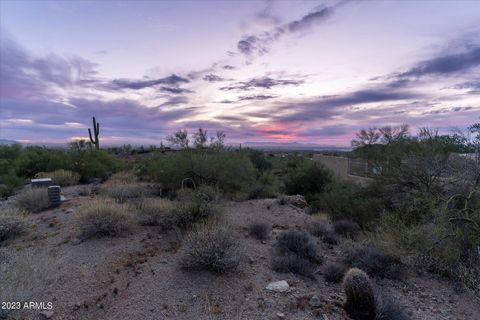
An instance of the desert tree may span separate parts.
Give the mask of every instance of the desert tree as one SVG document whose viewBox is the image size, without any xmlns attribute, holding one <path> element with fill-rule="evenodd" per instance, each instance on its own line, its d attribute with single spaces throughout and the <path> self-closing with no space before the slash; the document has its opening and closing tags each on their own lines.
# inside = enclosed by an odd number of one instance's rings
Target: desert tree
<svg viewBox="0 0 480 320">
<path fill-rule="evenodd" d="M 208 133 L 206 129 L 200 128 L 199 128 L 197 132 L 193 134 L 194 144 L 195 147 L 199 149 L 201 149 L 205 148 L 208 141 L 208 137 L 207 133 Z"/>
<path fill-rule="evenodd" d="M 168 136 L 167 136 L 166 140 L 173 146 L 177 146 L 183 149 L 188 149 L 190 141 L 188 135 L 188 131 L 185 129 L 181 129 L 177 131 L 172 135 Z"/>
</svg>

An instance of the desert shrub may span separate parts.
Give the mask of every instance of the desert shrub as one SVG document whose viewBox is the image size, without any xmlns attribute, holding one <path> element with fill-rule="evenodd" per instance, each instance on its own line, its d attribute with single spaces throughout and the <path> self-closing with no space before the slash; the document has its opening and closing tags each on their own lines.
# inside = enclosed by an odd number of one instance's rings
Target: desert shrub
<svg viewBox="0 0 480 320">
<path fill-rule="evenodd" d="M 80 238 L 85 239 L 97 236 L 116 236 L 129 229 L 130 225 L 130 215 L 126 206 L 106 199 L 98 199 L 87 203 L 80 207 L 78 211 L 77 222 L 78 234 Z"/>
<path fill-rule="evenodd" d="M 249 158 L 255 168 L 260 171 L 267 171 L 272 169 L 272 164 L 265 155 L 264 152 L 257 150 L 252 149 L 248 149 L 248 152 Z"/>
<path fill-rule="evenodd" d="M 77 195 L 82 196 L 88 196 L 92 194 L 92 187 L 89 185 L 82 185 L 77 187 Z"/>
<path fill-rule="evenodd" d="M 14 190 L 22 185 L 24 181 L 21 177 L 17 176 L 14 169 L 9 169 L 5 174 L 1 174 L 0 177 L 0 197 L 7 197 L 13 194 Z M 0 163 L 0 167 L 2 166 Z"/>
<path fill-rule="evenodd" d="M 66 170 L 61 169 L 50 172 L 40 172 L 35 175 L 36 178 L 52 178 L 53 183 L 62 186 L 68 186 L 78 184 L 80 178 L 80 174 L 67 170 Z"/>
<path fill-rule="evenodd" d="M 323 259 L 318 254 L 316 250 L 315 245 L 312 240 L 307 233 L 303 231 L 293 230 L 289 230 L 282 233 L 279 237 L 277 241 L 277 245 L 280 253 L 285 254 L 290 253 L 295 254 L 303 258 L 315 263 L 321 263 Z"/>
<path fill-rule="evenodd" d="M 142 177 L 149 178 L 164 185 L 164 187 L 171 189 L 178 189 L 182 186 L 182 182 L 187 178 L 194 182 L 194 188 L 203 184 L 214 185 L 227 195 L 231 196 L 240 193 L 247 193 L 255 181 L 256 171 L 246 153 L 238 151 L 203 149 L 197 150 L 184 150 L 171 154 L 158 154 L 147 160 L 139 166 L 138 170 Z"/>
<path fill-rule="evenodd" d="M 331 245 L 336 245 L 339 243 L 340 239 L 337 233 L 335 232 L 330 224 L 325 222 L 320 222 L 316 221 L 311 224 L 309 228 L 309 231 L 311 235 L 321 238 L 323 242 L 324 242 Z"/>
<path fill-rule="evenodd" d="M 328 213 L 332 221 L 346 219 L 355 221 L 362 227 L 367 226 L 378 218 L 382 207 L 382 201 L 369 193 L 369 189 L 367 188 L 358 186 L 352 183 L 343 182 L 333 184 L 322 194 L 318 198 L 320 209 Z"/>
<path fill-rule="evenodd" d="M 149 198 L 143 200 L 139 207 L 138 211 L 138 215 L 139 219 L 141 225 L 156 226 L 164 226 L 167 222 L 171 213 L 173 209 L 173 204 L 169 201 L 164 199 L 154 198 Z"/>
<path fill-rule="evenodd" d="M 261 222 L 252 222 L 248 227 L 248 234 L 252 236 L 259 240 L 266 240 L 269 236 L 270 228 L 271 230 L 270 226 L 265 223 Z"/>
<path fill-rule="evenodd" d="M 138 177 L 133 173 L 129 171 L 121 171 L 113 174 L 108 178 L 108 182 L 118 184 L 133 184 L 138 182 Z"/>
<path fill-rule="evenodd" d="M 177 226 L 183 229 L 187 229 L 199 223 L 204 223 L 209 221 L 213 221 L 219 218 L 220 214 L 219 210 L 201 194 L 193 193 L 192 198 L 188 201 L 180 202 L 166 218 L 163 226 L 167 229 Z"/>
<path fill-rule="evenodd" d="M 333 283 L 340 283 L 348 269 L 344 264 L 336 263 L 330 263 L 325 266 L 323 273 L 325 281 Z"/>
<path fill-rule="evenodd" d="M 287 166 L 287 172 L 284 180 L 285 188 L 285 192 L 290 195 L 294 195 L 299 194 L 304 196 L 309 201 L 313 200 L 317 194 L 321 193 L 326 189 L 327 185 L 331 183 L 333 178 L 331 172 L 320 163 L 306 158 L 294 158 Z"/>
<path fill-rule="evenodd" d="M 322 222 L 316 221 L 311 224 L 310 223 L 309 230 L 310 234 L 316 237 L 322 237 L 332 230 L 332 229 L 331 225 L 325 222 Z"/>
<path fill-rule="evenodd" d="M 107 181 L 108 182 L 102 185 L 102 190 L 105 194 L 114 199 L 120 202 L 124 202 L 131 199 L 136 199 L 148 195 L 149 191 L 150 191 L 147 185 L 142 183 L 128 183 L 126 184 Z"/>
<path fill-rule="evenodd" d="M 184 243 L 184 247 L 180 262 L 183 268 L 190 271 L 203 270 L 219 273 L 225 273 L 233 271 L 238 268 L 242 259 L 243 255 L 237 238 L 233 237 L 232 232 L 225 227 L 213 226 L 215 227 L 208 227 L 204 226 L 188 235 Z"/>
<path fill-rule="evenodd" d="M 405 307 L 400 305 L 390 296 L 383 293 L 379 294 L 377 293 L 375 296 L 375 306 L 376 304 L 375 313 L 375 320 L 407 320 L 411 319 L 411 318 L 406 311 Z"/>
<path fill-rule="evenodd" d="M 456 225 L 449 221 L 449 216 L 438 216 L 435 222 L 425 222 L 421 224 L 411 224 L 400 215 L 395 213 L 391 213 L 383 216 L 375 233 L 369 234 L 369 238 L 376 244 L 391 243 L 403 255 L 408 257 L 407 261 L 415 270 L 431 272 L 453 280 L 456 284 L 470 289 L 480 295 L 480 258 L 477 247 L 480 241 L 475 239 L 480 235 L 473 229 L 465 224 Z M 470 218 L 475 219 L 475 212 L 470 213 Z"/>
<path fill-rule="evenodd" d="M 23 191 L 16 196 L 16 206 L 26 211 L 33 213 L 37 213 L 49 207 L 48 197 L 48 193 L 46 188 L 32 188 Z"/>
<path fill-rule="evenodd" d="M 252 187 L 250 189 L 248 196 L 249 200 L 250 199 L 275 198 L 278 194 L 278 187 L 271 172 L 272 171 L 264 171 L 260 173 Z"/>
<path fill-rule="evenodd" d="M 272 269 L 277 272 L 281 273 L 285 273 L 289 272 L 310 278 L 314 278 L 315 266 L 308 260 L 298 255 L 291 253 L 286 253 L 274 257 L 272 261 Z"/>
<path fill-rule="evenodd" d="M 51 172 L 59 169 L 72 170 L 72 162 L 67 152 L 63 150 L 53 149 L 48 149 L 44 147 L 32 147 L 25 147 L 20 154 L 16 164 L 17 170 L 17 174 L 20 176 L 32 178 L 36 174 L 40 172 Z"/>
<path fill-rule="evenodd" d="M 71 157 L 73 166 L 72 170 L 80 174 L 80 182 L 88 182 L 92 179 L 96 178 L 105 179 L 114 173 L 121 170 L 124 166 L 120 159 L 108 153 L 104 150 L 98 150 L 94 149 L 90 150 L 71 151 Z"/>
<path fill-rule="evenodd" d="M 0 145 L 0 176 L 6 174 L 13 169 L 14 172 L 17 165 L 17 161 L 20 156 L 22 152 L 22 148 L 20 144 L 15 144 L 11 145 Z"/>
<path fill-rule="evenodd" d="M 352 238 L 350 239 L 355 239 L 360 231 L 361 231 L 360 227 L 356 222 L 349 220 L 344 219 L 333 222 L 333 226 L 335 232 L 345 237 Z"/>
<path fill-rule="evenodd" d="M 197 187 L 192 194 L 196 193 L 203 196 L 208 202 L 215 202 L 220 200 L 221 198 L 221 191 L 215 186 L 205 184 Z"/>
<path fill-rule="evenodd" d="M 24 230 L 25 226 L 24 213 L 19 210 L 15 208 L 9 207 L 0 207 L 0 242 L 6 240 L 19 234 Z"/>
<path fill-rule="evenodd" d="M 379 249 L 371 245 L 358 244 L 352 246 L 348 249 L 346 251 L 344 255 L 344 261 L 346 265 L 364 270 L 368 274 L 373 277 L 393 279 L 398 279 L 401 277 L 403 269 L 403 264 L 398 258 Z"/>
</svg>

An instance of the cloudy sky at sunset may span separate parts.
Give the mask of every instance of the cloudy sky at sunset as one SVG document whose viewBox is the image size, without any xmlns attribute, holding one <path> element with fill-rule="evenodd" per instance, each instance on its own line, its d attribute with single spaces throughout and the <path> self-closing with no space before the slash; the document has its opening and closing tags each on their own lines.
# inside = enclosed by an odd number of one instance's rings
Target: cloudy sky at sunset
<svg viewBox="0 0 480 320">
<path fill-rule="evenodd" d="M 210 132 L 225 130 L 228 142 L 291 142 L 346 146 L 359 128 L 372 126 L 410 124 L 414 132 L 418 127 L 429 126 L 448 132 L 456 127 L 463 129 L 480 118 L 480 1 L 120 1 L 16 1 L 0 0 L 0 138 L 30 143 L 62 143 L 86 136 L 93 115 L 101 124 L 101 138 L 104 144 L 158 144 L 168 134 L 180 128 L 207 128 Z"/>
</svg>

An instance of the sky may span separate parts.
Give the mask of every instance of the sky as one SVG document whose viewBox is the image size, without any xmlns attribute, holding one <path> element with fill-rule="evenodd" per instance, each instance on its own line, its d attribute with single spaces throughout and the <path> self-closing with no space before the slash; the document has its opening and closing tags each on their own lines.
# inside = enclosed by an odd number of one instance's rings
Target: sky
<svg viewBox="0 0 480 320">
<path fill-rule="evenodd" d="M 201 127 L 214 134 L 218 129 L 225 132 L 229 143 L 295 143 L 331 146 L 348 146 L 358 129 L 377 126 L 409 124 L 413 133 L 426 126 L 447 134 L 456 128 L 463 130 L 480 119 L 480 1 L 395 1 L 391 0 L 339 1 L 44 1 L 0 0 L 0 138 L 33 144 L 64 143 L 83 138 L 87 139 L 92 115 L 100 124 L 100 140 L 105 145 L 130 144 L 157 145 L 169 134 L 179 129 L 186 129 L 191 133 Z"/>
</svg>

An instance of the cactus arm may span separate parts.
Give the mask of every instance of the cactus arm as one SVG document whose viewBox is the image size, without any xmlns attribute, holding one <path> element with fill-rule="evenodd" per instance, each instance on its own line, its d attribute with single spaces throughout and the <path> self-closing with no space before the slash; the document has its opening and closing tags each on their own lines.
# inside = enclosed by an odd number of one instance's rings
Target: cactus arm
<svg viewBox="0 0 480 320">
<path fill-rule="evenodd" d="M 89 136 L 91 143 L 95 143 L 92 137 L 91 131 L 90 128 L 88 128 Z"/>
</svg>

